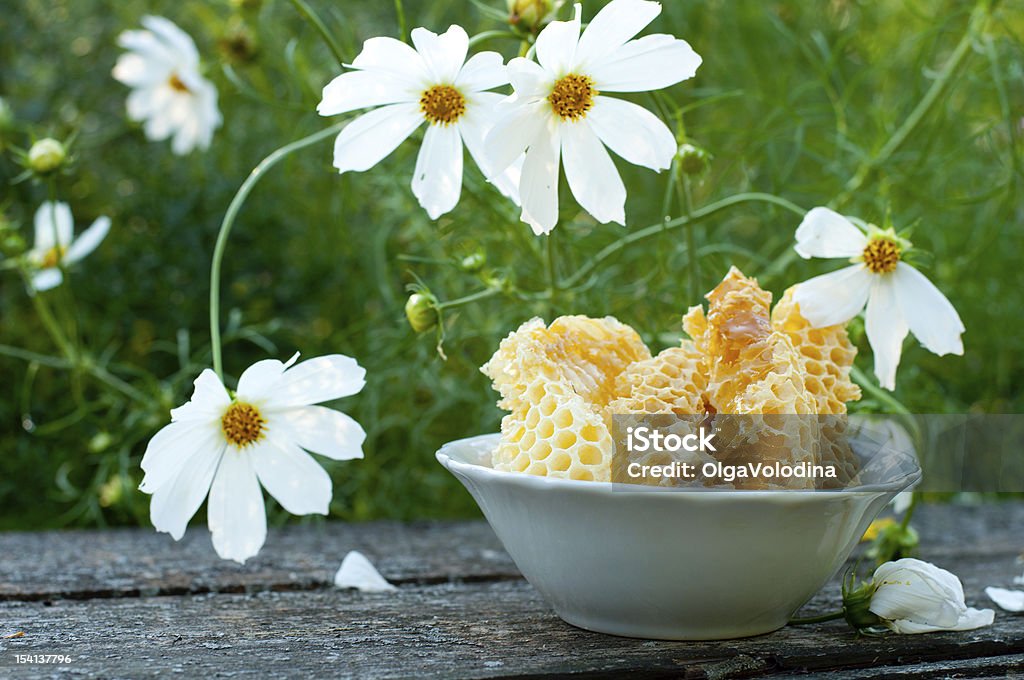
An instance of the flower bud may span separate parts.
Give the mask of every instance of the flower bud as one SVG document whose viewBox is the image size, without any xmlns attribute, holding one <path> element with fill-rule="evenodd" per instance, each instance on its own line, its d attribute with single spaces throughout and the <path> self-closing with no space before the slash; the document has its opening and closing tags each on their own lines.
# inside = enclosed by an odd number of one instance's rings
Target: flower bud
<svg viewBox="0 0 1024 680">
<path fill-rule="evenodd" d="M 460 261 L 460 267 L 465 271 L 471 273 L 475 273 L 480 271 L 486 263 L 486 256 L 482 251 L 477 251 L 464 256 Z"/>
<path fill-rule="evenodd" d="M 262 0 L 230 0 L 230 4 L 234 9 L 242 11 L 255 12 L 261 8 L 262 4 Z"/>
<path fill-rule="evenodd" d="M 438 317 L 436 306 L 436 300 L 430 293 L 414 293 L 408 298 L 405 308 L 406 317 L 412 329 L 417 333 L 422 333 L 430 330 L 437 325 Z"/>
<path fill-rule="evenodd" d="M 870 610 L 871 600 L 875 592 L 876 587 L 873 581 L 869 581 L 857 584 L 855 576 L 851 576 L 848 581 L 844 581 L 842 594 L 843 602 L 843 612 L 845 620 L 857 631 L 865 631 L 879 626 L 883 623 L 880 618 Z"/>
<path fill-rule="evenodd" d="M 67 160 L 67 151 L 64 145 L 55 139 L 48 137 L 35 142 L 29 150 L 27 157 L 28 168 L 38 175 L 48 175 L 60 169 Z"/>
<path fill-rule="evenodd" d="M 532 32 L 538 31 L 555 8 L 551 0 L 507 0 L 507 4 L 510 24 Z"/>
<path fill-rule="evenodd" d="M 683 173 L 689 175 L 697 175 L 702 173 L 707 170 L 710 164 L 710 154 L 704 149 L 685 142 L 679 148 L 677 154 L 680 160 L 680 166 Z"/>
<path fill-rule="evenodd" d="M 259 48 L 255 37 L 244 21 L 232 21 L 218 40 L 218 48 L 227 61 L 240 64 L 245 64 L 254 61 L 258 54 Z"/>
</svg>

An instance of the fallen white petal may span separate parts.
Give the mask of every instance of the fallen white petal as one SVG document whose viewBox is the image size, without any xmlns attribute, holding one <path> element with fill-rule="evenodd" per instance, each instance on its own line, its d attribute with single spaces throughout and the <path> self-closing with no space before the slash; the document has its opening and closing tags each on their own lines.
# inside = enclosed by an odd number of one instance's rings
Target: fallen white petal
<svg viewBox="0 0 1024 680">
<path fill-rule="evenodd" d="M 993 600 L 1001 609 L 1012 612 L 1024 612 L 1024 591 L 1016 590 L 1012 590 L 996 587 L 987 587 L 985 591 L 989 598 Z"/>
<path fill-rule="evenodd" d="M 365 592 L 385 592 L 398 590 L 397 588 L 384 579 L 370 561 L 361 553 L 357 551 L 350 551 L 345 557 L 334 579 L 335 586 L 339 588 L 353 588 Z"/>
</svg>

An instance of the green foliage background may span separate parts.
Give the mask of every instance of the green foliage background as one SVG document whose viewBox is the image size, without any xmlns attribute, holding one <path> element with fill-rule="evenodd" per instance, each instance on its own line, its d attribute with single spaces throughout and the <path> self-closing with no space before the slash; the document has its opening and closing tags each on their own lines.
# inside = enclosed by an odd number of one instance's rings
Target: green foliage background
<svg viewBox="0 0 1024 680">
<path fill-rule="evenodd" d="M 135 490 L 146 440 L 191 393 L 191 381 L 210 361 L 207 318 L 208 270 L 215 234 L 229 201 L 250 169 L 273 149 L 334 123 L 314 114 L 321 87 L 340 70 L 320 38 L 289 2 L 0 0 L 0 93 L 17 115 L 17 129 L 3 133 L 3 145 L 27 147 L 32 136 L 77 134 L 75 169 L 57 181 L 58 196 L 71 204 L 80 230 L 102 213 L 114 219 L 109 239 L 73 273 L 73 284 L 50 294 L 53 304 L 73 310 L 92 359 L 128 381 L 146 397 L 136 402 L 43 361 L 0 355 L 0 529 L 147 522 L 147 498 Z M 419 276 L 442 301 L 475 293 L 500 276 L 522 291 L 542 292 L 546 287 L 545 246 L 469 164 L 462 202 L 436 224 L 418 207 L 408 187 L 418 144 L 409 142 L 369 173 L 336 176 L 328 141 L 288 158 L 261 182 L 240 215 L 225 263 L 225 305 L 232 320 L 225 369 L 235 375 L 260 358 L 340 352 L 354 356 L 369 370 L 366 390 L 338 404 L 368 428 L 365 461 L 326 463 L 336 483 L 332 517 L 351 519 L 467 516 L 477 512 L 468 495 L 434 462 L 433 453 L 445 441 L 497 429 L 500 414 L 487 381 L 477 370 L 503 336 L 533 314 L 612 314 L 636 327 L 656 350 L 675 342 L 681 313 L 695 303 L 685 230 L 671 230 L 622 250 L 577 287 L 554 295 L 496 295 L 446 313 L 446 362 L 438 359 L 433 335 L 414 336 L 404 319 L 405 286 Z M 670 32 L 688 40 L 705 60 L 696 78 L 669 89 L 664 98 L 634 97 L 676 123 L 681 112 L 687 138 L 714 154 L 709 170 L 691 184 L 695 209 L 738 192 L 769 192 L 807 208 L 832 201 L 864 160 L 873 157 L 917 105 L 965 31 L 972 5 L 958 0 L 852 1 L 666 0 L 663 14 L 647 32 Z M 923 270 L 952 299 L 967 327 L 965 356 L 937 358 L 908 341 L 895 395 L 915 412 L 1019 412 L 1022 406 L 1024 337 L 1021 226 L 1024 219 L 1024 5 L 1003 1 L 946 90 L 903 145 L 841 206 L 844 212 L 880 223 L 888 212 L 897 227 L 914 225 L 914 244 L 935 254 Z M 194 36 L 219 92 L 225 123 L 209 152 L 176 158 L 165 143 L 150 143 L 124 116 L 126 89 L 109 76 L 117 56 L 116 37 L 147 13 L 164 14 Z M 699 292 L 709 289 L 733 263 L 775 292 L 836 265 L 793 258 L 791 242 L 799 217 L 770 203 L 748 202 L 717 212 L 694 228 Z M 619 162 L 629 191 L 626 228 L 596 224 L 562 191 L 563 220 L 553 236 L 557 277 L 564 278 L 615 239 L 685 210 L 669 178 Z M 393 6 L 387 2 L 309 0 L 351 60 L 366 37 L 398 34 Z M 14 271 L 0 277 L 0 345 L 56 355 Z M 47 194 L 45 184 L 10 181 L 21 172 L 8 148 L 0 162 L 1 209 L 30 240 L 32 214 Z M 407 23 L 441 31 L 454 21 L 473 32 L 503 28 L 471 2 L 408 2 Z M 458 259 L 478 251 L 487 257 L 484 273 L 464 271 Z M 495 39 L 480 46 L 515 57 L 519 43 Z M 870 372 L 870 348 L 855 328 L 861 367 Z M 862 408 L 886 410 L 869 395 Z M 601 3 L 586 0 L 585 19 Z"/>
</svg>

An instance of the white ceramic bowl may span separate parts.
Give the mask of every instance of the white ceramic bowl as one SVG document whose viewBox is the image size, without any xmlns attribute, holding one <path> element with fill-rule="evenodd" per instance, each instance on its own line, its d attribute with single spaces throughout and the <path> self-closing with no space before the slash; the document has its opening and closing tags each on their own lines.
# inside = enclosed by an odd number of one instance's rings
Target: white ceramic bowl
<svg viewBox="0 0 1024 680">
<path fill-rule="evenodd" d="M 921 475 L 915 464 L 896 478 L 867 480 L 874 483 L 842 491 L 816 492 L 783 491 L 623 490 L 626 485 L 559 479 L 493 470 L 489 459 L 500 435 L 492 434 L 451 442 L 437 451 L 437 460 L 467 487 L 521 572 L 564 620 L 583 629 L 623 636 L 678 640 L 726 639 L 767 633 L 784 626 L 794 613 L 839 570 L 872 520 L 895 495 L 915 483 Z"/>
</svg>

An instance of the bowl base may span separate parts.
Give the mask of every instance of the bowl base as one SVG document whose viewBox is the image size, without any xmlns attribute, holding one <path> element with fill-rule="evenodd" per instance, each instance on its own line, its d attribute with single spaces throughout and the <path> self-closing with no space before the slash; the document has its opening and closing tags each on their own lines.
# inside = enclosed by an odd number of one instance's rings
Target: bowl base
<svg viewBox="0 0 1024 680">
<path fill-rule="evenodd" d="M 653 625 L 648 622 L 630 622 L 621 620 L 597 618 L 556 610 L 555 612 L 562 620 L 571 625 L 592 632 L 615 636 L 641 639 L 675 641 L 709 641 L 745 638 L 768 634 L 783 628 L 789 621 L 759 622 L 741 625 L 731 625 L 726 627 Z"/>
</svg>

